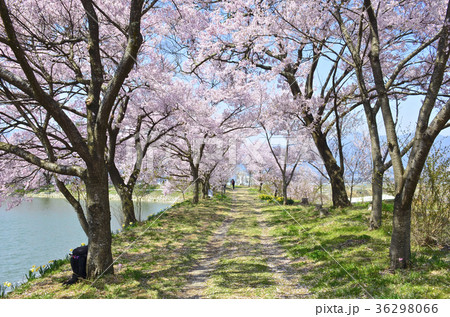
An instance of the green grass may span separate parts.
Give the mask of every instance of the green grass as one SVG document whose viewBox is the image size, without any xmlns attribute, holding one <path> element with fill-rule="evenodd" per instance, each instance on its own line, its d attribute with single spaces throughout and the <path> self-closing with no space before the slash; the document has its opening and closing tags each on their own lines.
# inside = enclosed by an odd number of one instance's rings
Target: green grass
<svg viewBox="0 0 450 317">
<path fill-rule="evenodd" d="M 229 198 L 222 196 L 210 200 L 206 200 L 195 206 L 188 201 L 177 204 L 163 214 L 158 220 L 154 217 L 145 222 L 129 226 L 121 232 L 113 236 L 113 257 L 116 261 L 114 265 L 115 275 L 104 275 L 94 283 L 90 281 L 85 281 L 69 286 L 64 286 L 60 284 L 71 276 L 70 266 L 66 261 L 41 278 L 34 279 L 18 287 L 7 298 L 176 298 L 178 293 L 187 280 L 187 274 L 195 263 L 209 238 L 221 224 L 229 207 Z"/>
<path fill-rule="evenodd" d="M 276 296 L 278 285 L 262 253 L 260 239 L 262 232 L 259 222 L 263 221 L 269 230 L 269 234 L 277 241 L 291 260 L 291 266 L 299 280 L 313 298 L 424 298 L 450 298 L 450 278 L 448 272 L 450 260 L 448 251 L 441 251 L 437 248 L 412 246 L 412 269 L 389 273 L 389 249 L 391 228 L 392 204 L 384 204 L 383 225 L 379 230 L 368 231 L 369 212 L 366 203 L 343 209 L 330 209 L 330 214 L 324 218 L 320 217 L 314 206 L 286 206 L 260 201 L 258 189 L 249 189 L 245 205 L 242 201 L 233 208 L 234 219 L 222 241 L 224 252 L 206 283 L 206 298 L 272 298 Z M 177 204 L 163 214 L 142 223 L 134 224 L 113 237 L 114 275 L 106 275 L 95 281 L 86 281 L 67 287 L 60 285 L 72 274 L 67 260 L 60 261 L 38 278 L 33 279 L 9 293 L 8 298 L 178 298 L 189 277 L 189 273 L 204 253 L 208 242 L 230 212 L 233 201 L 228 195 L 218 195 L 195 206 L 189 200 Z"/>
<path fill-rule="evenodd" d="M 208 288 L 206 294 L 208 298 L 274 298 L 276 284 L 272 277 L 270 269 L 264 261 L 257 257 L 241 256 L 230 259 L 221 259 L 217 268 L 208 283 Z"/>
<path fill-rule="evenodd" d="M 257 216 L 253 213 L 245 213 L 245 206 L 238 206 L 234 210 L 234 214 L 235 218 L 227 233 L 223 243 L 225 253 L 220 260 L 216 268 L 208 281 L 208 287 L 205 294 L 207 298 L 273 298 L 276 292 L 276 284 L 273 278 L 273 275 L 265 259 L 260 255 L 263 251 L 260 244 L 261 228 L 258 222 Z"/>
<path fill-rule="evenodd" d="M 316 298 L 378 298 L 448 298 L 450 294 L 450 279 L 448 274 L 449 262 L 449 254 L 439 249 L 413 247 L 412 259 L 413 268 L 392 274 L 388 271 L 389 263 L 388 253 L 390 241 L 392 204 L 384 204 L 383 228 L 375 231 L 368 231 L 367 224 L 370 214 L 365 203 L 355 207 L 342 209 L 331 209 L 331 215 L 321 219 L 313 207 L 281 206 L 267 205 L 263 211 L 270 215 L 271 234 L 278 239 L 295 263 L 295 267 L 302 275 L 305 283 Z"/>
</svg>

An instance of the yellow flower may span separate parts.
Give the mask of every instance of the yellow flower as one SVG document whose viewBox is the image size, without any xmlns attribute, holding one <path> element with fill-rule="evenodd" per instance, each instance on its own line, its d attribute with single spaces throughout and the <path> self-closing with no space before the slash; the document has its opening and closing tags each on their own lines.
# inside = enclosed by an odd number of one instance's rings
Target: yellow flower
<svg viewBox="0 0 450 317">
<path fill-rule="evenodd" d="M 85 246 L 85 243 L 81 243 L 81 246 Z"/>
<path fill-rule="evenodd" d="M 125 224 L 123 224 L 122 227 L 125 227 Z"/>
<path fill-rule="evenodd" d="M 4 285 L 6 287 L 11 287 L 12 284 L 9 282 L 4 282 L 3 286 Z"/>
<path fill-rule="evenodd" d="M 71 252 L 74 250 L 72 249 L 68 250 Z"/>
<path fill-rule="evenodd" d="M 132 225 L 133 223 L 134 222 L 130 222 L 129 225 Z"/>
<path fill-rule="evenodd" d="M 50 264 L 54 262 L 54 260 L 50 260 L 48 263 Z"/>
</svg>

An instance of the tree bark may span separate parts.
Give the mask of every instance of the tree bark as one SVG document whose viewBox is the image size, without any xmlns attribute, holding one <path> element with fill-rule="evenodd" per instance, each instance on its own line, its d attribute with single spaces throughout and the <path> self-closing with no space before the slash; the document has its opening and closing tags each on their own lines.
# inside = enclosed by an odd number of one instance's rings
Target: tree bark
<svg viewBox="0 0 450 317">
<path fill-rule="evenodd" d="M 369 225 L 370 230 L 374 230 L 380 228 L 382 224 L 382 198 L 383 188 L 382 190 L 383 182 L 383 172 L 374 166 L 372 177 L 372 207 Z"/>
<path fill-rule="evenodd" d="M 392 270 L 399 269 L 403 269 L 409 267 L 411 254 L 410 245 L 411 219 L 411 200 L 405 200 L 402 194 L 397 194 L 395 200 L 394 205 L 393 228 L 390 247 L 390 267 Z"/>
<path fill-rule="evenodd" d="M 369 58 L 383 117 L 394 174 L 396 195 L 394 204 L 393 227 L 390 250 L 390 261 L 391 269 L 406 268 L 410 263 L 410 243 L 411 207 L 413 196 L 429 151 L 436 137 L 450 119 L 450 102 L 446 103 L 430 123 L 430 115 L 435 106 L 438 94 L 442 86 L 447 63 L 449 59 L 450 51 L 448 39 L 448 27 L 450 20 L 450 0 L 447 4 L 447 10 L 434 59 L 434 68 L 429 83 L 426 96 L 421 107 L 417 123 L 413 147 L 405 170 L 403 166 L 398 140 L 386 90 L 380 59 L 380 42 L 378 36 L 378 25 L 377 17 L 370 0 L 364 0 L 364 6 L 367 13 L 371 34 L 371 46 Z"/>
<path fill-rule="evenodd" d="M 113 261 L 111 249 L 111 229 L 110 224 L 111 218 L 109 201 L 108 178 L 107 168 L 101 159 L 96 165 L 94 170 L 90 169 L 88 172 L 88 176 L 85 181 L 86 186 L 87 204 L 87 220 L 89 227 L 89 248 L 87 260 L 87 278 L 93 278 L 105 273 L 113 273 Z"/>
<path fill-rule="evenodd" d="M 199 171 L 197 167 L 193 166 L 191 166 L 191 170 L 192 180 L 194 185 L 193 194 L 193 198 L 192 200 L 193 204 L 198 204 L 199 200 L 200 192 L 200 188 Z"/>
<path fill-rule="evenodd" d="M 331 186 L 332 192 L 332 201 L 334 207 L 346 207 L 351 205 L 346 192 L 344 179 L 343 175 L 342 170 L 338 165 L 327 143 L 325 135 L 319 130 L 317 129 L 312 132 L 314 141 L 325 166 L 328 175 L 330 179 Z"/>
<path fill-rule="evenodd" d="M 283 177 L 283 182 L 282 186 L 283 194 L 283 205 L 287 205 L 288 196 L 287 193 L 288 184 L 287 183 L 285 180 L 285 177 Z"/>
<path fill-rule="evenodd" d="M 136 220 L 134 205 L 132 197 L 134 188 L 134 182 L 131 182 L 131 186 L 127 186 L 124 181 L 119 172 L 114 162 L 109 162 L 108 167 L 110 177 L 113 184 L 120 198 L 121 202 L 121 206 L 123 218 L 123 224 L 128 225 L 130 222 L 133 223 L 137 222 L 137 218 Z"/>
<path fill-rule="evenodd" d="M 204 181 L 203 182 L 202 191 L 203 199 L 206 199 L 208 196 L 209 188 L 210 190 L 209 176 L 206 176 Z"/>
<path fill-rule="evenodd" d="M 133 193 L 132 189 L 125 188 L 119 192 L 120 200 L 121 198 L 121 203 L 122 213 L 124 217 L 124 224 L 126 225 L 137 222 L 132 194 Z"/>
<path fill-rule="evenodd" d="M 380 228 L 382 224 L 382 205 L 383 183 L 383 177 L 385 170 L 383 166 L 383 161 L 381 151 L 380 141 L 376 119 L 376 114 L 378 110 L 371 107 L 369 102 L 367 100 L 363 103 L 366 116 L 371 143 L 372 174 L 372 209 L 369 224 L 369 228 L 372 230 Z"/>
</svg>

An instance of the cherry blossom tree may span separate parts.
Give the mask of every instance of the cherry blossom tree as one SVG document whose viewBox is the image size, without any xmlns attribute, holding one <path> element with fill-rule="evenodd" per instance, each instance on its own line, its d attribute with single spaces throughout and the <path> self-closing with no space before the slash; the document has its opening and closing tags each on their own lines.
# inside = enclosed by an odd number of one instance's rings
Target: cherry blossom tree
<svg viewBox="0 0 450 317">
<path fill-rule="evenodd" d="M 75 177 L 82 181 L 86 190 L 86 221 L 89 243 L 89 252 L 87 260 L 87 275 L 92 278 L 101 274 L 113 272 L 111 246 L 110 211 L 108 191 L 108 171 L 106 157 L 108 122 L 119 101 L 118 97 L 138 58 L 139 51 L 145 38 L 142 33 L 143 29 L 151 32 L 151 24 L 144 18 L 156 3 L 144 0 L 118 1 L 104 1 L 98 4 L 90 0 L 83 0 L 79 2 L 56 0 L 44 3 L 35 0 L 19 1 L 0 0 L 1 23 L 0 28 L 0 86 L 2 134 L 0 144 L 0 152 L 13 160 L 18 160 L 55 174 L 57 186 L 77 210 L 77 201 L 66 187 L 61 176 Z"/>
<path fill-rule="evenodd" d="M 184 37 L 178 37 L 178 42 L 187 50 L 190 63 L 188 70 L 202 76 L 213 67 L 221 72 L 237 74 L 246 77 L 265 85 L 268 90 L 277 89 L 285 92 L 291 102 L 284 104 L 292 106 L 288 110 L 297 117 L 310 132 L 327 169 L 333 193 L 333 205 L 338 206 L 346 206 L 350 203 L 347 196 L 343 175 L 344 171 L 343 160 L 334 158 L 327 142 L 327 135 L 330 125 L 336 125 L 339 130 L 339 119 L 350 110 L 342 103 L 334 101 L 354 92 L 353 85 L 347 85 L 352 69 L 344 66 L 341 58 L 330 58 L 326 43 L 330 35 L 330 28 L 332 17 L 322 14 L 321 2 L 295 1 L 272 2 L 266 1 L 228 1 L 215 3 L 203 2 L 196 8 L 202 22 L 194 26 L 195 36 L 184 33 Z M 192 6 L 187 3 L 186 8 L 192 11 Z M 322 41 L 314 41 L 320 37 Z"/>
<path fill-rule="evenodd" d="M 450 115 L 450 106 L 448 100 L 448 84 L 447 65 L 450 51 L 448 42 L 449 6 L 448 1 L 405 1 L 399 3 L 366 0 L 348 3 L 334 1 L 330 13 L 335 17 L 341 33 L 340 37 L 345 41 L 349 51 L 348 63 L 355 69 L 360 97 L 365 111 L 372 143 L 373 171 L 374 179 L 383 170 L 376 118 L 377 111 L 381 110 L 395 182 L 395 195 L 393 229 L 390 250 L 391 269 L 405 268 L 410 265 L 411 202 L 428 153 L 435 139 L 442 129 L 447 128 Z M 407 165 L 401 160 L 405 150 L 401 148 L 391 105 L 396 96 L 406 96 L 411 95 L 424 95 L 415 129 L 415 136 L 406 149 L 411 148 Z"/>
<path fill-rule="evenodd" d="M 134 74 L 136 83 L 135 87 L 127 86 L 128 92 L 122 96 L 122 101 L 117 104 L 118 109 L 116 117 L 111 117 L 108 124 L 108 167 L 110 177 L 121 200 L 122 211 L 124 224 L 134 223 L 137 221 L 134 209 L 133 196 L 134 190 L 141 176 L 142 170 L 146 168 L 153 169 L 153 166 L 145 166 L 147 154 L 152 145 L 173 129 L 180 125 L 173 114 L 178 104 L 177 96 L 182 95 L 183 91 L 177 92 L 177 86 L 171 83 L 172 73 L 164 70 L 165 64 L 159 65 L 151 63 L 147 65 L 140 65 L 140 71 Z M 165 61 L 163 57 L 157 56 L 153 59 Z M 147 175 L 153 171 L 146 171 Z"/>
<path fill-rule="evenodd" d="M 259 122 L 265 136 L 269 150 L 273 157 L 277 169 L 280 175 L 282 195 L 283 195 L 283 204 L 287 204 L 288 198 L 288 187 L 295 175 L 299 166 L 304 162 L 309 161 L 315 152 L 311 149 L 312 144 L 311 140 L 303 127 L 302 123 L 297 117 L 283 111 L 286 107 L 283 106 L 283 101 L 286 98 L 274 98 L 265 110 L 263 109 Z M 278 138 L 279 144 L 274 143 L 274 138 Z"/>
<path fill-rule="evenodd" d="M 268 148 L 266 139 L 262 137 L 253 141 L 250 135 L 241 145 L 239 149 L 239 161 L 245 168 L 248 174 L 259 186 L 259 192 L 261 192 L 263 187 L 264 183 L 268 182 L 270 174 L 272 170 L 277 168 L 273 159 L 273 156 Z"/>
</svg>

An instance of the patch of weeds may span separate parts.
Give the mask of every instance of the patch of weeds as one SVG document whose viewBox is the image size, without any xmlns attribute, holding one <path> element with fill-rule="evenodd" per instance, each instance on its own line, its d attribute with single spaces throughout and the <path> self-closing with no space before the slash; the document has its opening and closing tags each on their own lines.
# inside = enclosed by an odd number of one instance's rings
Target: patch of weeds
<svg viewBox="0 0 450 317">
<path fill-rule="evenodd" d="M 213 201 L 231 202 L 231 198 L 226 194 L 220 193 L 216 193 L 213 197 Z"/>
<path fill-rule="evenodd" d="M 387 212 L 392 213 L 394 209 L 394 203 L 382 202 L 382 211 L 386 211 Z"/>
</svg>

